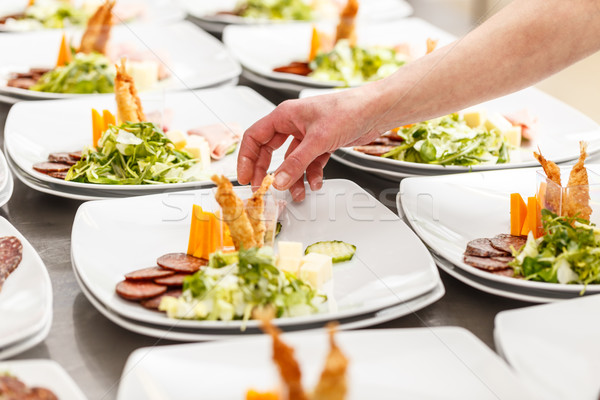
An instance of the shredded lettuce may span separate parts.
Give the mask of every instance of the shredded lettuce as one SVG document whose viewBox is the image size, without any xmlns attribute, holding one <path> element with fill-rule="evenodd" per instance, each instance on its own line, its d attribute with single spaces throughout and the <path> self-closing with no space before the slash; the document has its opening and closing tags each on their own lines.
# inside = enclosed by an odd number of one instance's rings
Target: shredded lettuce
<svg viewBox="0 0 600 400">
<path fill-rule="evenodd" d="M 443 117 L 415 124 L 399 130 L 398 135 L 404 139 L 398 146 L 382 156 L 402 161 L 442 165 L 455 165 L 468 166 L 482 164 L 497 164 L 506 163 L 510 161 L 509 152 L 510 146 L 497 130 L 488 130 L 484 128 L 470 128 L 459 114 L 455 113 Z"/>
<path fill-rule="evenodd" d="M 313 16 L 312 9 L 309 3 L 303 0 L 242 0 L 233 12 L 246 18 L 277 20 L 311 20 Z"/>
<path fill-rule="evenodd" d="M 80 27 L 85 25 L 91 14 L 89 8 L 91 7 L 77 7 L 68 1 L 60 0 L 37 0 L 34 5 L 27 7 L 25 14 L 25 19 L 29 19 L 37 21 L 45 28 L 56 29 L 60 29 L 68 27 Z"/>
<path fill-rule="evenodd" d="M 119 126 L 109 126 L 100 139 L 96 149 L 85 149 L 81 159 L 68 171 L 66 180 L 87 183 L 124 185 L 145 184 L 176 183 L 202 179 L 207 177 L 208 172 L 202 170 L 201 163 L 194 159 L 186 152 L 175 149 L 173 144 L 155 124 L 149 122 L 125 123 Z"/>
<path fill-rule="evenodd" d="M 161 301 L 160 310 L 166 311 L 168 316 L 172 318 L 208 320 L 248 320 L 256 307 L 269 305 L 275 308 L 276 317 L 308 315 L 317 311 L 317 305 L 326 298 L 318 293 L 307 283 L 299 279 L 294 275 L 280 270 L 276 267 L 272 248 L 267 246 L 260 248 L 242 249 L 235 253 L 225 253 L 217 252 L 212 254 L 207 267 L 184 279 L 182 296 L 178 298 L 166 297 Z"/>
</svg>

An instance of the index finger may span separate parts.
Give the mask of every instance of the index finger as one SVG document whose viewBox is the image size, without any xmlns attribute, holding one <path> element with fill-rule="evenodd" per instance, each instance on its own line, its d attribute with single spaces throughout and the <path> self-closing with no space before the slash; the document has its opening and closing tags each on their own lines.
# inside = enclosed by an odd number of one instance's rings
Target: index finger
<svg viewBox="0 0 600 400">
<path fill-rule="evenodd" d="M 276 133 L 272 120 L 272 113 L 253 124 L 244 134 L 240 146 L 237 163 L 238 182 L 241 184 L 248 184 L 252 179 L 254 172 L 254 167 L 259 160 L 261 147 L 265 145 L 275 137 Z"/>
</svg>

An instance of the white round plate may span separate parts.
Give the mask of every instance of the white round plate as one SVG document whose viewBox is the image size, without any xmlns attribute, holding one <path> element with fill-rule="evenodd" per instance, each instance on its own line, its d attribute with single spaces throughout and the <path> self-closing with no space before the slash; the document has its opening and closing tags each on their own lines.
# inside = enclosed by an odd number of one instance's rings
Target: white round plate
<svg viewBox="0 0 600 400">
<path fill-rule="evenodd" d="M 0 360 L 7 359 L 11 358 L 28 350 L 32 348 L 40 343 L 45 340 L 48 335 L 52 325 L 52 316 L 53 315 L 49 314 L 41 330 L 17 342 L 3 348 L 0 348 Z M 2 364 L 0 362 L 0 367 Z"/>
<path fill-rule="evenodd" d="M 342 240 L 357 246 L 357 253 L 351 261 L 335 267 L 332 289 L 328 293 L 329 300 L 321 309 L 319 313 L 304 317 L 277 319 L 280 326 L 297 326 L 347 318 L 386 308 L 422 295 L 435 287 L 439 281 L 439 275 L 430 254 L 414 234 L 397 216 L 355 184 L 344 180 L 325 181 L 323 191 L 308 194 L 304 203 L 293 203 L 286 192 L 287 207 L 281 219 L 283 228 L 278 240 L 302 241 L 305 245 L 324 240 Z M 249 329 L 258 327 L 256 321 L 241 322 L 172 320 L 160 313 L 147 310 L 136 303 L 123 300 L 115 292 L 115 287 L 127 272 L 156 264 L 156 259 L 165 253 L 186 251 L 189 231 L 188 216 L 193 204 L 200 204 L 206 210 L 216 209 L 213 191 L 205 190 L 84 203 L 79 209 L 74 222 L 72 236 L 72 253 L 74 267 L 87 287 L 100 302 L 117 314 L 138 321 L 167 327 L 238 330 L 245 324 Z M 249 187 L 235 188 L 243 198 L 249 195 Z M 365 235 L 375 222 L 379 228 L 372 235 Z M 109 253 L 99 248 L 111 248 Z"/>
</svg>

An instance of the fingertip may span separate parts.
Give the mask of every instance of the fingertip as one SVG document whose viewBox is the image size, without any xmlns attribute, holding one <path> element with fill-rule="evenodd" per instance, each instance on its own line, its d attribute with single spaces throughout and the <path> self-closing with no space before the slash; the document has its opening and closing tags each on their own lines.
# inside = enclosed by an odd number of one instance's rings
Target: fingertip
<svg viewBox="0 0 600 400">
<path fill-rule="evenodd" d="M 280 172 L 276 172 L 273 185 L 276 189 L 280 190 L 284 190 L 288 188 L 290 186 L 291 182 L 291 178 L 289 174 L 285 171 L 278 171 Z"/>
<path fill-rule="evenodd" d="M 291 193 L 292 197 L 295 202 L 300 202 L 304 200 L 305 198 L 305 191 L 303 186 L 301 187 L 296 187 L 292 189 L 291 188 Z"/>
<path fill-rule="evenodd" d="M 240 155 L 238 159 L 237 169 L 238 175 L 238 182 L 243 185 L 250 183 L 252 177 L 253 165 L 252 160 L 245 156 Z"/>
</svg>

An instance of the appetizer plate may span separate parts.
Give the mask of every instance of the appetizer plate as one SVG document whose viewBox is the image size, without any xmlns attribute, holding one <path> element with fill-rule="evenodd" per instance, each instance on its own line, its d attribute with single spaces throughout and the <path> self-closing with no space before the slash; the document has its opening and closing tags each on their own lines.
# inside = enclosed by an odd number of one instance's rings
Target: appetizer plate
<svg viewBox="0 0 600 400">
<path fill-rule="evenodd" d="M 579 111 L 538 89 L 532 87 L 521 91 L 480 104 L 470 108 L 480 109 L 507 114 L 526 109 L 533 116 L 537 117 L 539 122 L 538 137 L 531 143 L 511 152 L 511 161 L 506 164 L 498 164 L 478 165 L 466 167 L 460 166 L 445 166 L 407 162 L 369 155 L 356 151 L 352 148 L 343 148 L 336 151 L 336 159 L 346 159 L 349 164 L 359 165 L 376 170 L 382 170 L 379 174 L 397 178 L 413 175 L 434 175 L 447 174 L 471 171 L 480 171 L 527 167 L 540 165 L 533 156 L 533 151 L 539 147 L 546 158 L 558 163 L 567 162 L 579 158 L 579 141 L 583 140 L 588 143 L 588 154 L 592 155 L 600 152 L 600 126 L 590 118 Z M 329 90 L 306 90 L 301 93 L 301 98 L 324 94 L 333 92 Z"/>
<path fill-rule="evenodd" d="M 211 32 L 222 33 L 226 26 L 231 24 L 244 25 L 294 23 L 294 21 L 277 21 L 265 19 L 260 20 L 232 15 L 216 15 L 221 11 L 232 11 L 240 1 L 236 0 L 178 0 L 179 5 L 188 12 L 188 14 L 195 18 L 201 27 Z M 365 21 L 376 22 L 407 17 L 413 13 L 411 5 L 402 0 L 362 0 L 360 6 L 358 15 L 359 21 Z M 337 22 L 338 16 L 335 11 L 329 18 L 323 16 L 324 19 L 328 19 Z M 333 3 L 344 3 L 338 0 L 327 0 Z"/>
<path fill-rule="evenodd" d="M 52 315 L 49 315 L 43 326 L 41 330 L 17 342 L 3 348 L 0 348 L 0 360 L 4 359 L 8 359 L 13 357 L 30 349 L 44 341 L 48 335 L 52 325 Z"/>
<path fill-rule="evenodd" d="M 526 291 L 531 295 L 553 298 L 578 297 L 583 292 L 590 294 L 600 293 L 600 285 L 592 285 L 560 284 L 530 281 L 491 274 L 463 263 L 463 254 L 469 241 L 477 238 L 492 237 L 498 234 L 510 232 L 509 202 L 511 193 L 519 193 L 526 196 L 536 191 L 536 168 L 508 170 L 460 174 L 448 176 L 416 177 L 404 179 L 400 185 L 400 200 L 403 214 L 418 235 L 432 251 L 458 268 L 479 279 L 482 283 L 499 284 Z M 600 172 L 600 165 L 591 164 L 586 167 L 596 173 Z"/>
<path fill-rule="evenodd" d="M 519 379 L 502 360 L 471 333 L 464 329 L 453 327 L 433 328 L 369 330 L 337 333 L 336 341 L 349 360 L 348 381 L 349 391 L 347 399 L 396 399 L 400 398 L 421 399 L 515 399 L 532 398 Z M 280 378 L 272 360 L 272 340 L 268 335 L 256 338 L 242 339 L 233 342 L 188 344 L 138 349 L 130 355 L 123 372 L 117 398 L 121 400 L 137 398 L 147 398 L 152 395 L 183 400 L 198 398 L 198 376 L 202 377 L 202 397 L 218 400 L 243 398 L 247 389 L 272 390 L 280 388 Z M 295 349 L 295 354 L 302 369 L 304 387 L 314 387 L 319 378 L 329 347 L 326 330 L 316 332 L 284 334 L 282 338 Z"/>
<path fill-rule="evenodd" d="M 13 188 L 13 179 L 6 159 L 0 150 L 0 207 L 4 205 L 9 201 L 12 194 Z"/>
<path fill-rule="evenodd" d="M 134 24 L 146 23 L 157 25 L 161 25 L 174 22 L 179 21 L 185 18 L 185 13 L 180 7 L 176 7 L 170 0 L 120 0 L 113 12 L 117 20 L 129 25 Z M 0 17 L 17 14 L 23 12 L 24 7 L 27 3 L 20 0 L 3 0 L 0 3 Z M 20 32 L 32 30 L 33 29 L 12 28 L 0 23 L 0 32 Z M 84 2 L 80 0 L 72 1 L 76 5 Z M 51 30 L 49 29 L 42 29 L 45 31 Z M 136 16 L 131 18 L 132 14 Z M 70 28 L 74 30 L 78 28 Z"/>
<path fill-rule="evenodd" d="M 173 184 L 155 185 L 102 185 L 63 181 L 35 171 L 32 167 L 35 163 L 46 160 L 48 155 L 53 152 L 78 150 L 91 144 L 91 121 L 90 112 L 91 108 L 115 110 L 116 106 L 113 94 L 91 98 L 41 102 L 21 102 L 12 107 L 5 126 L 5 149 L 10 159 L 13 170 L 20 179 L 24 177 L 30 183 L 48 188 L 59 195 L 64 192 L 65 197 L 71 195 L 100 198 L 128 196 L 194 188 L 213 184 L 208 180 Z M 273 110 L 274 106 L 250 88 L 244 87 L 225 87 L 189 92 L 167 93 L 164 97 L 164 105 L 152 103 L 156 98 L 148 94 L 141 96 L 147 110 L 152 111 L 152 106 L 166 110 L 172 110 L 173 120 L 168 124 L 171 129 L 185 130 L 215 123 L 237 123 L 244 129 Z M 211 172 L 224 175 L 236 181 L 237 152 L 211 163 Z M 283 161 L 286 145 L 273 153 L 271 167 L 272 171 Z M 40 118 L 30 118 L 35 114 Z"/>
<path fill-rule="evenodd" d="M 277 319 L 280 326 L 298 326 L 355 317 L 393 306 L 420 296 L 432 290 L 441 281 L 430 254 L 410 229 L 397 216 L 354 183 L 343 180 L 325 181 L 322 191 L 311 193 L 303 203 L 293 203 L 286 192 L 287 207 L 280 220 L 284 226 L 278 239 L 300 241 L 305 245 L 324 240 L 342 240 L 357 246 L 357 252 L 352 261 L 335 266 L 332 289 L 328 291 L 329 301 L 324 304 L 319 313 L 304 317 Z M 205 209 L 215 209 L 213 190 L 196 191 L 85 203 L 80 208 L 75 218 L 72 234 L 72 248 L 73 266 L 90 292 L 105 306 L 121 316 L 141 322 L 168 327 L 198 329 L 239 330 L 244 325 L 251 329 L 258 327 L 256 321 L 241 322 L 173 320 L 160 313 L 144 309 L 139 304 L 126 301 L 115 294 L 115 287 L 127 272 L 155 264 L 158 257 L 166 253 L 186 251 L 189 231 L 189 212 L 194 204 L 200 204 Z M 249 187 L 236 188 L 243 199 L 250 194 Z M 99 248 L 112 248 L 109 253 Z M 371 230 L 376 223 L 377 231 Z"/>
<path fill-rule="evenodd" d="M 345 85 L 342 81 L 322 82 L 309 77 L 285 73 L 274 72 L 273 68 L 285 65 L 293 61 L 306 61 L 309 53 L 312 30 L 312 24 L 285 24 L 287 25 L 231 26 L 227 27 L 223 34 L 223 41 L 233 54 L 241 63 L 243 67 L 260 76 L 271 80 L 296 83 L 308 88 L 328 88 Z M 358 44 L 363 46 L 370 45 L 394 46 L 403 43 L 409 43 L 415 55 L 424 55 L 426 51 L 426 38 L 439 39 L 439 47 L 451 42 L 456 38 L 448 33 L 420 19 L 412 18 L 399 20 L 382 22 L 375 24 L 359 24 L 357 28 Z M 330 24 L 319 27 L 324 30 L 335 30 L 335 26 Z"/>
<path fill-rule="evenodd" d="M 30 387 L 42 387 L 51 390 L 59 399 L 80 400 L 86 400 L 86 397 L 75 382 L 59 364 L 52 360 L 39 359 L 35 360 L 20 360 L 0 362 L 0 371 L 9 373 L 17 378 Z"/>
<path fill-rule="evenodd" d="M 495 318 L 494 334 L 496 346 L 515 372 L 539 394 L 541 398 L 552 400 L 577 399 L 597 399 L 600 391 L 600 349 L 597 344 L 597 339 L 600 335 L 600 322 L 595 317 L 600 306 L 600 296 L 590 296 L 552 304 L 542 305 L 501 312 Z"/>
<path fill-rule="evenodd" d="M 8 277 L 0 290 L 0 346 L 0 352 L 4 352 L 10 347 L 16 346 L 21 342 L 43 332 L 52 319 L 52 286 L 45 265 L 31 244 L 5 219 L 0 217 L 0 236 L 15 236 L 22 242 L 23 250 L 21 263 Z"/>
<path fill-rule="evenodd" d="M 154 91 L 173 90 L 186 90 L 222 84 L 240 75 L 241 67 L 218 40 L 188 21 L 182 21 L 158 28 L 144 24 L 113 27 L 110 44 L 131 44 L 140 50 L 151 52 L 159 58 L 171 76 L 157 84 Z M 49 31 L 18 34 L 7 33 L 0 36 L 0 51 L 12 56 L 0 60 L 0 93 L 32 99 L 54 99 L 89 96 L 85 95 L 38 92 L 6 86 L 6 81 L 12 72 L 25 71 L 32 67 L 49 67 L 54 65 L 62 34 L 60 31 Z M 74 33 L 72 37 L 73 43 L 79 43 L 81 33 Z"/>
</svg>

